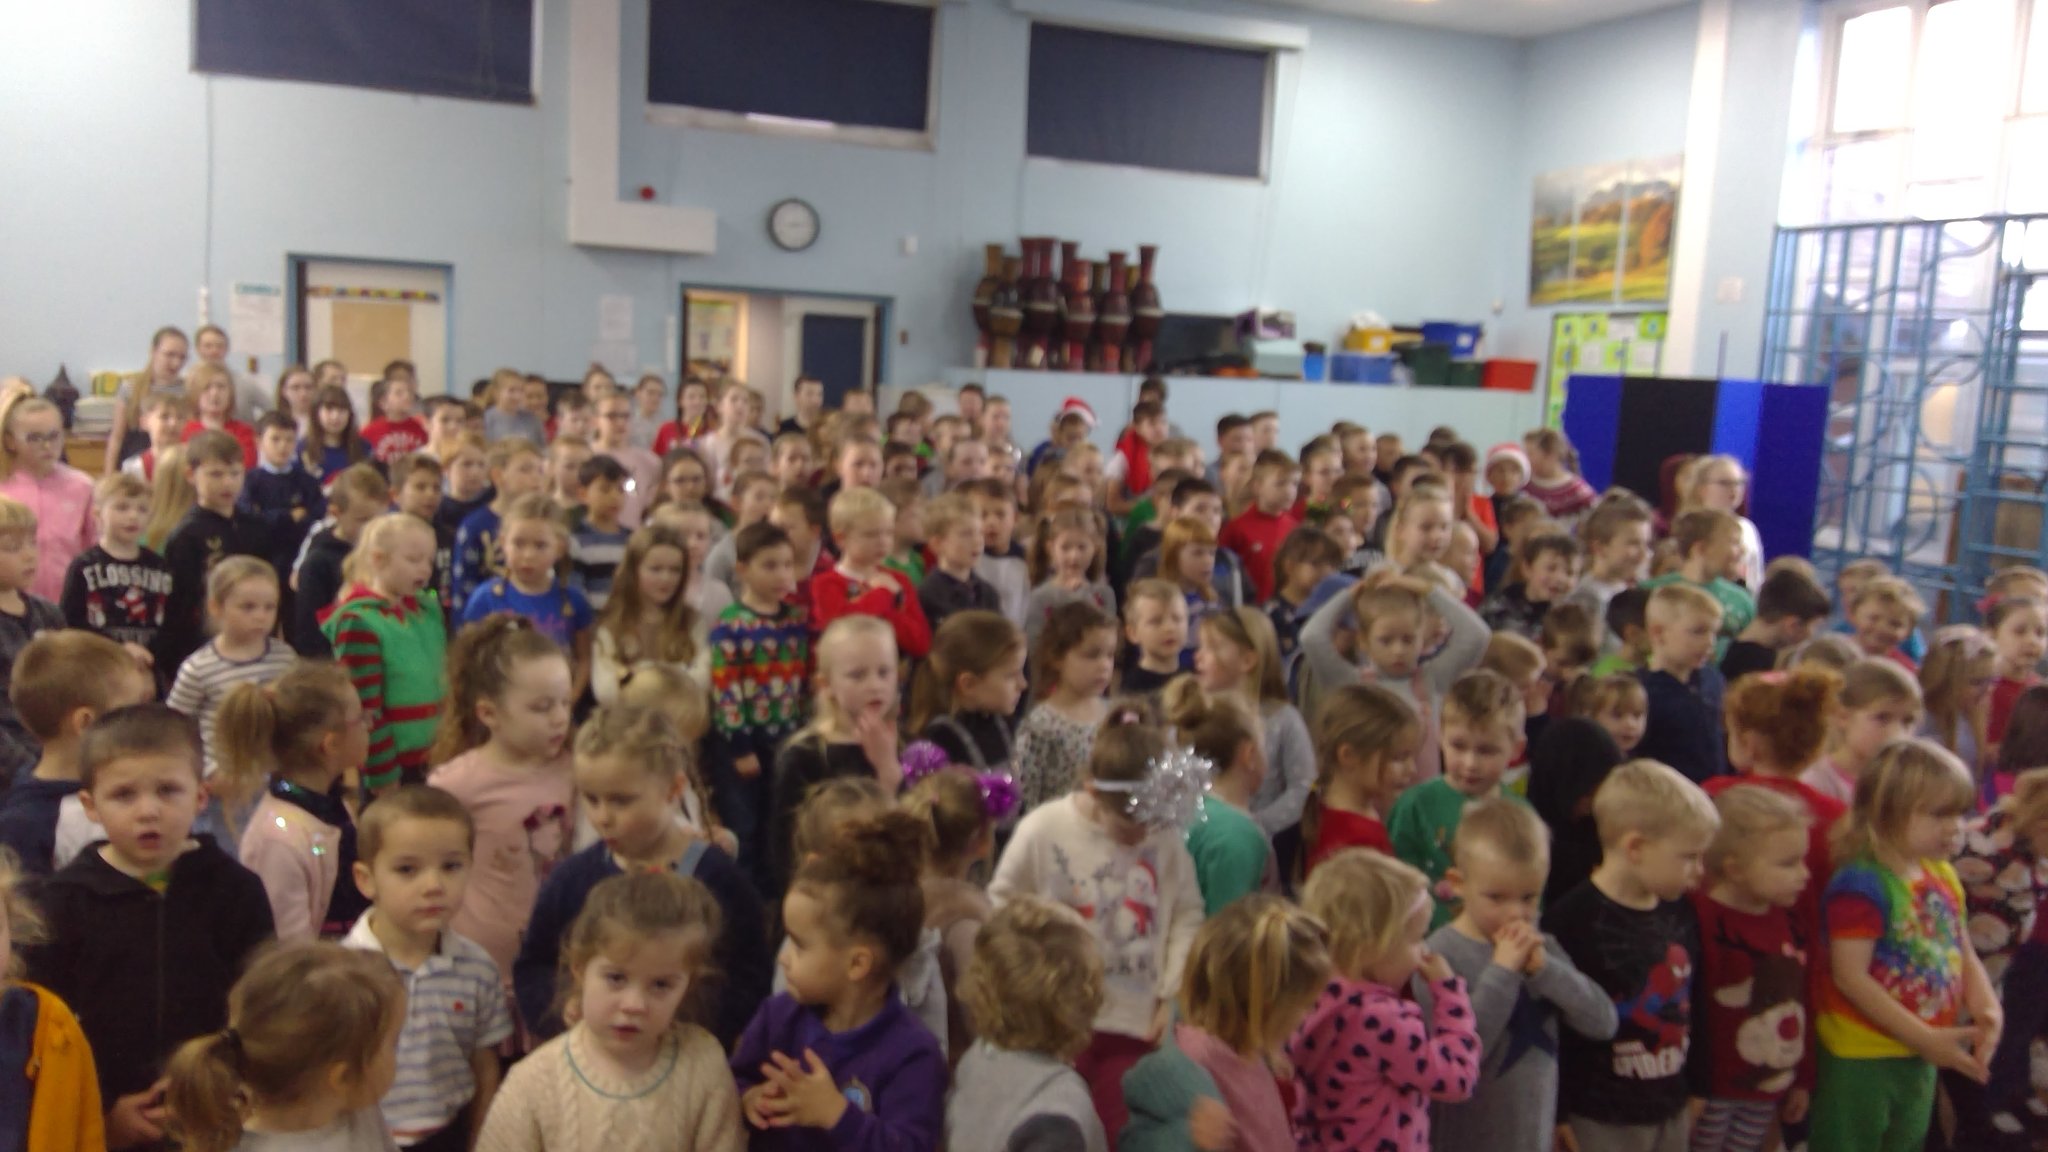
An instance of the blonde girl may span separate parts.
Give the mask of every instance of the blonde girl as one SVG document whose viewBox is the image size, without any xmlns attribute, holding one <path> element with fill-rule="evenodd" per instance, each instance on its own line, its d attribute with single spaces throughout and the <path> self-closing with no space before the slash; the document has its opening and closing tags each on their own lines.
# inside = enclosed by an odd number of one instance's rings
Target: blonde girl
<svg viewBox="0 0 2048 1152">
<path fill-rule="evenodd" d="M 1192 668 L 1199 635 L 1197 626 L 1203 617 L 1222 608 L 1223 603 L 1214 583 L 1217 537 L 1206 522 L 1191 517 L 1178 517 L 1166 524 L 1159 548 L 1159 577 L 1173 583 L 1185 599 L 1190 626 L 1186 644 L 1181 654 L 1181 665 L 1184 670 Z"/>
<path fill-rule="evenodd" d="M 1202 800 L 1203 819 L 1188 830 L 1186 840 L 1208 916 L 1212 916 L 1252 892 L 1279 890 L 1277 869 L 1269 839 L 1249 813 L 1251 798 L 1269 772 L 1261 747 L 1257 722 L 1244 700 L 1233 692 L 1210 693 L 1193 676 L 1183 675 L 1168 684 L 1161 695 L 1165 717 L 1180 744 L 1208 761 L 1214 770 L 1209 787 Z"/>
<path fill-rule="evenodd" d="M 155 473 L 147 520 L 142 539 L 143 546 L 161 554 L 172 532 L 196 504 L 196 492 L 185 464 L 185 448 L 180 445 L 168 448 L 155 459 Z"/>
<path fill-rule="evenodd" d="M 257 457 L 254 427 L 236 417 L 236 384 L 230 371 L 218 363 L 201 363 L 191 374 L 187 385 L 194 416 L 181 433 L 181 440 L 187 440 L 203 431 L 222 431 L 232 436 L 243 451 L 245 468 L 255 468 Z"/>
<path fill-rule="evenodd" d="M 2039 681 L 2038 667 L 2048 651 L 2048 600 L 2016 595 L 1999 599 L 1985 612 L 1984 625 L 1995 649 L 1994 681 L 1986 721 L 1986 756 L 1995 759 L 2015 702 L 2026 689 Z"/>
<path fill-rule="evenodd" d="M 1796 797 L 1753 783 L 1720 791 L 1716 798 L 1720 826 L 1707 850 L 1705 890 L 1693 897 L 1699 923 L 1693 1026 L 1714 1050 L 1741 1050 L 1742 1061 L 1710 1061 L 1700 1094 L 1706 1098 L 1692 1135 L 1691 1152 L 1762 1152 L 1777 1121 L 1803 1122 L 1811 1100 L 1805 1006 L 1810 979 L 1807 965 L 1820 940 L 1806 910 L 1811 882 L 1807 860 L 1812 817 Z M 1772 1030 L 1768 1044 L 1755 1042 L 1764 1027 Z"/>
<path fill-rule="evenodd" d="M 574 748 L 574 779 L 581 821 L 587 820 L 595 835 L 592 842 L 550 872 L 541 885 L 512 971 L 521 1013 L 537 1037 L 555 1036 L 565 1022 L 554 1015 L 558 962 L 573 925 L 600 883 L 620 874 L 667 873 L 690 878 L 704 886 L 716 900 L 724 930 L 717 937 L 712 959 L 723 978 L 715 1012 L 705 1023 L 722 1044 L 731 1044 L 767 993 L 771 967 L 761 901 L 733 858 L 697 827 L 680 818 L 680 805 L 691 786 L 695 750 L 664 709 L 646 705 L 617 704 L 598 708 L 577 731 Z"/>
<path fill-rule="evenodd" d="M 206 609 L 215 634 L 180 666 L 165 702 L 198 722 L 206 752 L 208 777 L 218 769 L 215 728 L 218 713 L 230 692 L 241 684 L 266 685 L 283 673 L 298 657 L 289 647 L 274 637 L 279 593 L 276 572 L 268 563 L 255 557 L 233 556 L 219 561 L 207 576 Z M 232 845 L 238 821 L 221 827 L 229 833 L 224 842 Z M 243 813 L 253 795 L 217 797 L 243 801 Z"/>
<path fill-rule="evenodd" d="M 1277 636 L 1269 616 L 1255 608 L 1243 607 L 1217 612 L 1199 622 L 1195 672 L 1203 688 L 1212 693 L 1233 693 L 1253 710 L 1259 729 L 1266 772 L 1248 806 L 1254 820 L 1270 836 L 1297 823 L 1316 774 L 1314 749 L 1303 717 L 1287 699 Z"/>
<path fill-rule="evenodd" d="M 1953 754 L 1928 741 L 1902 738 L 1884 747 L 1857 779 L 1851 810 L 1834 835 L 1836 869 L 1821 898 L 1831 980 L 1820 983 L 1818 1006 L 1819 1072 L 1810 1121 L 1813 1152 L 1866 1152 L 1871 1149 L 1919 1148 L 1932 1120 L 1937 1069 L 1946 1069 L 1982 1084 L 1988 1077 L 1986 1061 L 1997 1047 L 2003 1020 L 2001 1008 L 1964 927 L 1965 896 L 1949 858 L 1961 844 L 1964 819 L 1975 801 L 1975 781 Z"/>
<path fill-rule="evenodd" d="M 370 792 L 382 792 L 402 782 L 417 783 L 424 779 L 438 726 L 447 723 L 441 712 L 449 694 L 446 625 L 436 596 L 424 593 L 434 568 L 437 537 L 429 523 L 404 513 L 389 513 L 369 522 L 343 565 L 344 591 L 321 628 L 331 644 L 338 663 L 348 672 L 372 724 L 366 759 L 362 762 L 362 783 Z"/>
<path fill-rule="evenodd" d="M 624 1147 L 681 1149 L 690 1152 L 741 1152 L 746 1146 L 736 1094 L 719 1042 L 691 1019 L 717 966 L 717 940 L 737 927 L 722 923 L 719 904 L 703 883 L 664 870 L 612 876 L 593 887 L 562 945 L 561 1016 L 572 1026 L 511 1068 L 479 1135 L 478 1152 L 604 1152 Z"/>
<path fill-rule="evenodd" d="M 1824 755 L 1801 773 L 1800 780 L 1817 792 L 1846 806 L 1851 803 L 1858 778 L 1884 747 L 1919 730 L 1922 704 L 1918 682 L 1903 667 L 1887 658 L 1864 658 L 1853 663 L 1843 672 L 1838 711 L 1833 716 Z"/>
<path fill-rule="evenodd" d="M 301 460 L 309 473 L 327 484 L 351 466 L 373 460 L 372 452 L 359 433 L 353 402 L 345 388 L 339 385 L 324 385 L 315 395 L 313 423 L 300 445 Z"/>
<path fill-rule="evenodd" d="M 113 475 L 128 458 L 150 449 L 149 439 L 141 433 L 141 419 L 145 403 L 151 395 L 163 391 L 184 392 L 180 375 L 190 351 L 189 341 L 179 328 L 167 326 L 157 330 L 152 336 L 148 363 L 142 371 L 123 379 L 117 392 L 108 438 L 104 473 Z"/>
<path fill-rule="evenodd" d="M 1806 815 L 1810 830 L 1806 863 L 1810 879 L 1799 909 L 1803 924 L 1817 937 L 1818 896 L 1832 869 L 1829 835 L 1846 810 L 1846 804 L 1804 782 L 1803 774 L 1817 762 L 1841 715 L 1842 677 L 1825 668 L 1809 667 L 1791 672 L 1753 674 L 1738 679 L 1723 699 L 1723 719 L 1730 767 L 1740 774 L 1710 780 L 1705 789 L 1714 797 L 1738 783 L 1760 786 L 1792 799 Z"/>
<path fill-rule="evenodd" d="M 1991 690 L 1996 680 L 1996 651 L 1985 633 L 1969 624 L 1941 628 L 1934 633 L 1918 675 L 1926 712 L 1919 734 L 1936 741 L 1956 754 L 1973 772 L 1987 779 L 1990 767 L 1983 754 Z"/>
<path fill-rule="evenodd" d="M 1647 695 L 1640 680 L 1628 673 L 1614 673 L 1610 675 L 1581 677 L 1573 686 L 1568 707 L 1559 721 L 1575 717 L 1592 720 L 1612 738 L 1621 756 L 1626 759 L 1640 742 L 1647 728 Z"/>
<path fill-rule="evenodd" d="M 742 1113 L 751 1129 L 806 1128 L 833 1130 L 834 1138 L 808 1137 L 823 1147 L 847 1138 L 849 1108 L 860 1108 L 853 1121 L 862 1144 L 903 1149 L 935 1148 L 943 1123 L 947 1066 L 940 1040 L 907 1007 L 896 986 L 924 938 L 920 870 L 928 828 L 910 812 L 891 811 L 841 824 L 818 853 L 805 859 L 781 905 L 787 935 L 777 960 L 786 989 L 763 1004 L 735 1049 L 730 1066 L 741 1090 Z M 836 1084 L 858 1085 L 859 1104 L 851 1104 Z"/>
<path fill-rule="evenodd" d="M 453 928 L 485 948 L 508 980 L 542 877 L 569 855 L 573 841 L 575 796 L 567 745 L 572 704 L 569 662 L 557 644 L 526 619 L 502 613 L 460 631 L 448 656 L 449 691 L 432 748 L 430 783 L 460 798 L 475 822 L 474 873 Z"/>
<path fill-rule="evenodd" d="M 1405 569 L 1421 563 L 1440 564 L 1450 546 L 1453 526 L 1457 521 L 1450 489 L 1446 485 L 1417 481 L 1395 506 L 1387 531 L 1387 556 L 1394 566 Z"/>
<path fill-rule="evenodd" d="M 406 990 L 386 957 L 325 942 L 285 945 L 260 954 L 228 995 L 228 1027 L 185 1043 L 169 1059 L 165 1099 L 171 1134 L 189 1152 L 226 1152 L 239 1147 L 315 1147 L 341 1152 L 376 1152 L 391 1147 L 379 1103 L 396 1078 L 398 1043 L 406 1015 Z"/>
<path fill-rule="evenodd" d="M 659 709 L 673 721 L 685 744 L 694 750 L 700 747 L 711 726 L 711 704 L 704 685 L 671 666 L 654 664 L 635 669 L 623 682 L 615 704 Z M 687 783 L 679 804 L 685 821 L 731 857 L 739 860 L 739 845 L 736 833 L 721 821 L 714 799 L 714 787 L 701 766 L 700 757 L 693 752 L 686 764 Z M 577 844 L 580 849 L 596 838 L 587 821 L 579 819 Z"/>
<path fill-rule="evenodd" d="M 560 512 L 546 494 L 536 492 L 513 501 L 502 516 L 500 544 L 504 565 L 504 574 L 484 582 L 470 596 L 460 615 L 465 627 L 495 614 L 509 612 L 525 617 L 571 655 L 576 695 L 580 698 L 590 679 L 594 611 L 581 591 L 563 581 L 562 569 L 568 548 L 568 531 Z"/>
<path fill-rule="evenodd" d="M 1415 767 L 1425 731 L 1412 706 L 1392 691 L 1377 684 L 1346 684 L 1327 694 L 1318 709 L 1312 731 L 1318 766 L 1316 782 L 1304 804 L 1294 875 L 1299 882 L 1331 855 L 1347 847 L 1363 846 L 1391 855 L 1394 850 L 1383 821 L 1386 809 L 1404 788 L 1415 782 Z"/>
<path fill-rule="evenodd" d="M 1307 621 L 1300 636 L 1304 659 L 1300 692 L 1304 715 L 1314 715 L 1328 690 L 1360 681 L 1386 687 L 1411 705 L 1424 730 L 1416 778 L 1434 778 L 1440 767 L 1436 720 L 1444 693 L 1465 672 L 1481 664 L 1493 634 L 1459 596 L 1440 583 L 1384 570 L 1367 575 L 1348 595 L 1336 595 Z M 1430 644 L 1431 633 L 1441 631 L 1444 637 L 1440 645 Z"/>
<path fill-rule="evenodd" d="M 906 794 L 902 808 L 930 827 L 921 884 L 925 910 L 924 930 L 940 937 L 939 968 L 947 1003 L 946 1049 L 950 1063 L 956 1067 L 975 1039 L 972 1023 L 957 992 L 959 977 L 971 963 L 977 934 L 994 913 L 985 889 L 968 877 L 992 858 L 995 839 L 995 821 L 981 782 L 970 772 L 947 768 L 920 778 Z"/>
<path fill-rule="evenodd" d="M 362 765 L 368 748 L 368 717 L 348 676 L 337 665 L 303 661 L 266 686 L 246 683 L 234 689 L 221 707 L 216 725 L 224 792 L 231 797 L 261 796 L 240 837 L 239 860 L 265 883 L 279 940 L 298 941 L 344 936 L 368 905 L 355 885 L 356 838 L 353 818 L 334 790 L 345 774 Z"/>
<path fill-rule="evenodd" d="M 1118 630 L 1114 617 L 1091 604 L 1074 602 L 1052 610 L 1032 651 L 1035 664 L 1033 679 L 1039 698 L 1017 730 L 1015 763 L 1021 814 L 1070 791 L 1085 778 L 1096 729 L 1107 714 L 1106 695 L 1114 679 Z"/>
<path fill-rule="evenodd" d="M 1288 1044 L 1296 1088 L 1295 1129 L 1304 1135 L 1300 1147 L 1313 1152 L 1358 1147 L 1427 1148 L 1430 1104 L 1467 1101 L 1479 1081 L 1481 1054 L 1465 982 L 1424 942 L 1433 907 L 1425 876 L 1415 868 L 1381 853 L 1352 848 L 1334 855 L 1311 877 L 1301 896 L 1303 911 L 1328 927 L 1331 975 Z M 1417 974 L 1426 984 L 1429 1008 L 1403 995 Z"/>
<path fill-rule="evenodd" d="M 1741 462 L 1728 455 L 1709 455 L 1694 458 L 1681 469 L 1678 479 L 1678 515 L 1700 509 L 1726 512 L 1735 517 L 1741 529 L 1741 550 L 1738 564 L 1739 580 L 1753 595 L 1761 589 L 1765 566 L 1760 534 L 1754 523 L 1739 512 L 1747 496 L 1749 478 Z"/>
<path fill-rule="evenodd" d="M 1102 952 L 1107 973 L 1104 1002 L 1094 1021 L 1094 1037 L 1075 1063 L 1109 1132 L 1124 1129 L 1123 1075 L 1156 1045 L 1171 1018 L 1171 996 L 1180 988 L 1187 956 L 1203 917 L 1202 897 L 1173 798 L 1175 780 L 1163 772 L 1167 739 L 1134 705 L 1118 704 L 1095 738 L 1086 786 L 1039 806 L 1023 818 L 999 860 L 989 892 L 998 909 L 1016 895 L 1041 895 L 1071 906 L 1088 922 Z"/>
<path fill-rule="evenodd" d="M 1116 596 L 1104 580 L 1104 531 L 1100 517 L 1089 509 L 1067 508 L 1040 519 L 1031 547 L 1030 577 L 1033 587 L 1026 615 L 1026 637 L 1034 651 L 1052 613 L 1063 604 L 1086 601 L 1112 617 L 1116 612 Z"/>
<path fill-rule="evenodd" d="M 941 748 L 952 763 L 972 767 L 976 772 L 1009 772 L 1015 758 L 1011 720 L 1025 687 L 1026 646 L 1023 634 L 1006 618 L 994 611 L 971 609 L 950 614 L 934 636 L 929 657 L 920 664 L 913 681 L 908 729 Z"/>
<path fill-rule="evenodd" d="M 868 616 L 847 616 L 833 622 L 817 641 L 813 721 L 786 740 L 776 758 L 766 827 L 769 886 L 764 894 L 778 900 L 794 870 L 792 836 L 797 810 L 814 785 L 843 776 L 866 777 L 878 782 L 887 796 L 895 796 L 903 781 L 898 724 L 898 657 L 893 631 L 887 621 Z"/>
<path fill-rule="evenodd" d="M 960 994 L 980 1040 L 959 1063 L 948 1102 L 945 1146 L 953 1152 L 1007 1152 L 1043 1135 L 1056 1141 L 1046 1146 L 1083 1152 L 1108 1152 L 1110 1146 L 1085 1084 L 1069 1065 L 1091 1040 L 1090 1026 L 1103 1000 L 1103 964 L 1090 931 L 1071 909 L 1036 896 L 1013 897 L 982 929 L 975 942 L 973 957 L 960 981 Z"/>
<path fill-rule="evenodd" d="M 1133 1118 L 1119 1139 L 1119 1148 L 1133 1150 L 1223 1147 L 1214 1137 L 1220 1131 L 1232 1137 L 1227 1146 L 1240 1152 L 1293 1152 L 1297 1147 L 1273 1069 L 1281 1050 L 1332 974 L 1327 929 L 1315 918 L 1277 896 L 1251 894 L 1205 922 L 1195 938 L 1178 995 L 1179 1017 L 1161 1048 L 1134 1068 L 1127 1098 Z"/>
<path fill-rule="evenodd" d="M 700 621 L 685 592 L 692 563 L 681 535 L 662 524 L 649 524 L 630 535 L 610 596 L 596 623 L 593 644 L 591 687 L 596 700 L 602 705 L 617 700 L 623 680 L 645 666 L 660 665 L 688 674 L 701 683 L 708 682 L 710 653 L 702 638 Z"/>
<path fill-rule="evenodd" d="M 45 921 L 24 890 L 25 873 L 11 851 L 0 849 L 0 1001 L 11 1013 L 25 1010 L 36 1025 L 30 1046 L 11 1046 L 0 1058 L 0 1074 L 16 1084 L 28 1083 L 27 1114 L 9 1117 L 15 1131 L 26 1136 L 26 1149 L 104 1148 L 102 1103 L 89 1044 L 75 1014 L 64 1001 L 44 987 L 23 981 L 22 951 L 46 942 Z"/>
</svg>

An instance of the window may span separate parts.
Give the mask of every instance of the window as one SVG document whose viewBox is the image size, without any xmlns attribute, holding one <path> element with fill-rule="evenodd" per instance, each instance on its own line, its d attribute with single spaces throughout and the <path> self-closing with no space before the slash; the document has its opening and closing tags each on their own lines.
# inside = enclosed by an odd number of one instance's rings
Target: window
<svg viewBox="0 0 2048 1152">
<path fill-rule="evenodd" d="M 1272 52 L 1095 31 L 1037 22 L 1031 30 L 1026 152 L 1035 157 L 1125 165 L 1215 175 L 1261 178 L 1264 173 Z"/>
<path fill-rule="evenodd" d="M 655 0 L 650 5 L 647 96 L 651 119 L 711 127 L 842 135 L 859 142 L 925 147 L 930 146 L 936 11 L 930 6 L 884 0 Z"/>
<path fill-rule="evenodd" d="M 196 71 L 334 84 L 515 103 L 532 102 L 533 0 L 212 0 L 196 0 L 193 62 Z"/>
<path fill-rule="evenodd" d="M 1823 33 L 1818 116 L 1787 185 L 1781 216 L 1788 224 L 1975 217 L 1996 212 L 2048 211 L 2048 0 L 1882 0 L 1843 7 L 1832 15 Z"/>
</svg>

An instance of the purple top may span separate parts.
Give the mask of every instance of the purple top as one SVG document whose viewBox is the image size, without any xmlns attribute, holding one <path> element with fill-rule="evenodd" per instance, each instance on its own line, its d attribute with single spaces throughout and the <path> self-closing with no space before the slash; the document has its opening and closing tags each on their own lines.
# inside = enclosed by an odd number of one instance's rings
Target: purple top
<svg viewBox="0 0 2048 1152">
<path fill-rule="evenodd" d="M 739 1040 L 730 1062 L 741 1095 L 764 1080 L 759 1070 L 777 1050 L 801 1062 L 808 1049 L 828 1068 L 850 1104 L 832 1129 L 794 1128 L 749 1131 L 749 1152 L 812 1150 L 843 1152 L 935 1152 L 940 1146 L 944 1121 L 947 1063 L 935 1037 L 904 1005 L 893 987 L 881 1012 L 867 1023 L 837 1034 L 827 1030 L 817 1009 L 799 1004 L 786 992 L 765 1001 Z"/>
</svg>

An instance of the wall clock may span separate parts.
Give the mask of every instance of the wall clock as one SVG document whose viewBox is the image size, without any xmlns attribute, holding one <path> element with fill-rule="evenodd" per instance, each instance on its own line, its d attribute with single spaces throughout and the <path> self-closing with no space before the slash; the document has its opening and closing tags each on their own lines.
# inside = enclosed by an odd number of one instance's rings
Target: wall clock
<svg viewBox="0 0 2048 1152">
<path fill-rule="evenodd" d="M 811 247 L 817 240 L 820 230 L 820 220 L 817 210 L 803 199 L 791 198 L 780 201 L 771 208 L 768 218 L 768 231 L 773 242 L 785 251 L 798 252 Z"/>
</svg>

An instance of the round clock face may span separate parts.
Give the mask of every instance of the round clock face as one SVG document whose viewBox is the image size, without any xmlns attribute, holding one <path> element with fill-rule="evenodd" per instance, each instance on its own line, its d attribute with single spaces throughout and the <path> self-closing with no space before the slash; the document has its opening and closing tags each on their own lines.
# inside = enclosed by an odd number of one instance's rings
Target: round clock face
<svg viewBox="0 0 2048 1152">
<path fill-rule="evenodd" d="M 815 243 L 821 228 L 817 211 L 810 204 L 798 199 L 787 199 L 776 204 L 771 210 L 768 223 L 771 237 L 778 246 L 787 251 L 802 251 Z"/>
</svg>

